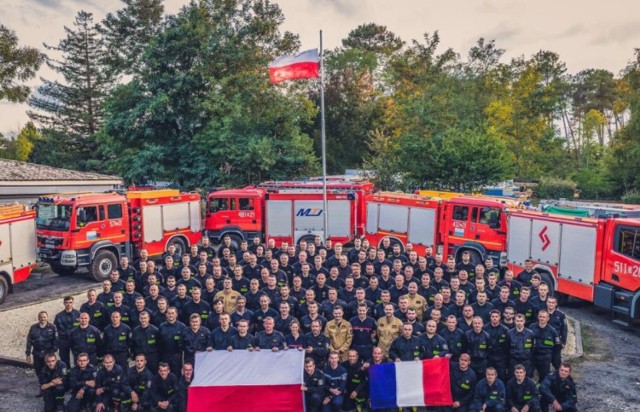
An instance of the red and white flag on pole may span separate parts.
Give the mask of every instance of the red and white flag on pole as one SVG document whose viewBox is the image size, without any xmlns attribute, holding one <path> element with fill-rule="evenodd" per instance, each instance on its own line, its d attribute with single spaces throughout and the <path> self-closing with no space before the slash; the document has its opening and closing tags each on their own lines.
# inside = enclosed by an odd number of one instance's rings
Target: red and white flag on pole
<svg viewBox="0 0 640 412">
<path fill-rule="evenodd" d="M 187 412 L 231 411 L 236 412 L 299 412 L 304 410 L 304 397 L 301 387 L 303 381 L 304 351 L 290 350 L 277 352 L 236 350 L 232 352 L 223 351 L 203 352 L 197 353 L 193 381 L 189 388 Z"/>
<path fill-rule="evenodd" d="M 297 55 L 284 55 L 271 62 L 269 65 L 270 82 L 277 83 L 288 80 L 304 79 L 319 78 L 319 62 L 318 49 L 312 49 L 303 52 Z"/>
</svg>

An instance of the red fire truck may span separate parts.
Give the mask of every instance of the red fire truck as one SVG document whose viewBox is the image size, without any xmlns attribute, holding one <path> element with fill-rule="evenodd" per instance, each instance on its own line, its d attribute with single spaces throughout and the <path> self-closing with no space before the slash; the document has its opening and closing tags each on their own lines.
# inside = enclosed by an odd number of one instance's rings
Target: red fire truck
<svg viewBox="0 0 640 412">
<path fill-rule="evenodd" d="M 322 191 L 322 182 L 310 180 L 306 181 L 267 182 L 256 187 L 250 186 L 240 189 L 221 190 L 212 192 L 208 195 L 205 218 L 206 235 L 216 242 L 228 234 L 233 244 L 238 245 L 244 239 L 251 239 L 256 236 L 262 239 L 274 238 L 277 244 L 283 242 L 296 243 L 302 240 L 311 240 L 317 235 L 324 236 L 324 211 Z M 365 196 L 373 190 L 373 184 L 366 182 L 336 181 L 328 181 L 328 221 L 327 236 L 335 242 L 349 243 L 353 238 L 364 234 Z"/>
<path fill-rule="evenodd" d="M 404 251 L 405 243 L 411 243 L 419 254 L 423 254 L 426 246 L 437 246 L 445 255 L 453 255 L 457 257 L 465 250 L 469 251 L 473 262 L 478 263 L 491 256 L 495 262 L 505 262 L 506 228 L 506 216 L 504 212 L 506 208 L 516 206 L 516 202 L 508 199 L 486 196 L 476 196 L 438 192 L 437 196 L 427 196 L 419 194 L 406 194 L 382 192 L 367 196 L 366 236 L 374 246 L 380 245 L 384 237 L 389 237 L 393 243 L 399 243 Z"/>
<path fill-rule="evenodd" d="M 55 273 L 66 275 L 85 269 L 98 281 L 108 278 L 113 268 L 117 266 L 119 257 L 123 255 L 136 256 L 140 249 L 147 249 L 151 257 L 161 255 L 169 244 L 175 244 L 179 254 L 201 239 L 201 220 L 200 195 L 193 193 L 181 193 L 177 190 L 152 190 L 148 191 L 131 191 L 124 194 L 115 192 L 103 193 L 82 193 L 55 195 L 40 198 L 37 205 L 37 241 L 40 259 L 50 264 Z"/>
<path fill-rule="evenodd" d="M 13 292 L 13 285 L 27 279 L 36 263 L 35 211 L 29 210 L 23 205 L 0 205 L 0 305 L 4 302 L 8 294 Z"/>
<path fill-rule="evenodd" d="M 403 246 L 409 241 L 420 254 L 426 245 L 440 246 L 448 254 L 458 255 L 464 250 L 469 250 L 474 261 L 490 257 L 518 273 L 523 269 L 525 259 L 532 259 L 535 269 L 558 295 L 560 302 L 571 296 L 592 302 L 596 305 L 611 310 L 616 322 L 626 325 L 630 319 L 640 319 L 640 209 L 635 207 L 572 202 L 572 210 L 563 215 L 557 208 L 555 214 L 517 208 L 517 203 L 504 199 L 485 196 L 445 195 L 439 198 L 426 196 L 391 193 L 379 193 L 367 197 L 367 238 L 375 245 L 379 245 L 386 235 Z M 581 211 L 585 213 L 584 217 L 574 216 Z"/>
</svg>

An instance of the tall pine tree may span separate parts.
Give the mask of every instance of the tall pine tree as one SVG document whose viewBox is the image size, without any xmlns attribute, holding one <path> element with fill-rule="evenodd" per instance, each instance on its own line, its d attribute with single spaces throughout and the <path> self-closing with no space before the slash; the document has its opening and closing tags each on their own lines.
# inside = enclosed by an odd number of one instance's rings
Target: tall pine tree
<svg viewBox="0 0 640 412">
<path fill-rule="evenodd" d="M 65 152 L 75 161 L 75 166 L 82 169 L 87 169 L 87 162 L 95 153 L 94 136 L 103 124 L 104 104 L 111 82 L 103 67 L 106 51 L 99 30 L 99 25 L 93 23 L 93 15 L 81 10 L 76 17 L 73 28 L 65 27 L 66 37 L 59 42 L 58 46 L 44 45 L 48 50 L 62 56 L 59 60 L 49 57 L 46 64 L 63 77 L 63 81 L 42 79 L 43 85 L 38 88 L 38 93 L 30 98 L 29 105 L 36 110 L 27 111 L 30 118 L 39 123 L 46 129 L 67 135 Z M 49 143 L 56 142 L 46 138 L 44 141 Z"/>
<path fill-rule="evenodd" d="M 123 0 L 125 7 L 113 13 L 108 13 L 102 23 L 100 31 L 103 36 L 108 53 L 105 60 L 106 67 L 115 75 L 139 73 L 143 66 L 143 59 L 145 50 L 154 36 L 158 34 L 161 28 L 162 18 L 164 8 L 162 0 Z"/>
</svg>

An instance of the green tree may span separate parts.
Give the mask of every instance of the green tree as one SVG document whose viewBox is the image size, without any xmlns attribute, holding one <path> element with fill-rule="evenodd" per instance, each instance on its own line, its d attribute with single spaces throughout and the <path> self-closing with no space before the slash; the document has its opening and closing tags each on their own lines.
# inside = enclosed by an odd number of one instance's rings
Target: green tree
<svg viewBox="0 0 640 412">
<path fill-rule="evenodd" d="M 28 161 L 30 155 L 36 143 L 42 139 L 42 137 L 38 132 L 32 122 L 28 122 L 22 129 L 18 135 L 15 140 L 15 159 L 21 161 Z"/>
<path fill-rule="evenodd" d="M 168 17 L 164 28 L 147 49 L 145 67 L 133 81 L 114 90 L 107 104 L 108 116 L 104 132 L 100 134 L 101 150 L 111 170 L 134 182 L 150 179 L 170 179 L 190 188 L 204 188 L 214 185 L 236 185 L 274 178 L 289 178 L 317 173 L 317 160 L 313 154 L 311 138 L 301 132 L 300 125 L 308 123 L 316 115 L 315 108 L 305 96 L 303 88 L 297 84 L 274 86 L 268 83 L 267 63 L 280 54 L 294 52 L 299 46 L 297 37 L 287 32 L 281 33 L 279 29 L 283 16 L 278 6 L 268 1 L 246 0 L 239 3 L 222 0 L 205 0 L 186 5 L 177 15 Z"/>
<path fill-rule="evenodd" d="M 66 149 L 78 162 L 77 168 L 86 169 L 87 161 L 95 156 L 96 148 L 94 136 L 103 124 L 104 104 L 112 79 L 105 74 L 103 63 L 105 56 L 105 49 L 98 31 L 99 25 L 93 23 L 93 15 L 80 10 L 75 19 L 73 28 L 65 27 L 66 36 L 56 47 L 45 45 L 47 49 L 61 54 L 61 60 L 47 59 L 48 66 L 63 77 L 64 82 L 52 81 L 43 79 L 43 85 L 38 88 L 38 95 L 30 97 L 29 104 L 34 110 L 28 111 L 30 118 L 39 123 L 45 128 L 68 135 L 70 144 Z"/>
<path fill-rule="evenodd" d="M 160 31 L 164 9 L 163 0 L 122 0 L 125 6 L 114 13 L 108 13 L 101 25 L 99 30 L 103 37 L 107 52 L 105 56 L 104 63 L 113 75 L 139 73 L 144 65 L 144 53 L 149 44 Z"/>
<path fill-rule="evenodd" d="M 0 158 L 7 159 L 15 159 L 15 141 L 12 139 L 6 137 L 0 133 Z"/>
<path fill-rule="evenodd" d="M 32 79 L 40 67 L 44 59 L 44 55 L 35 48 L 18 46 L 18 38 L 15 32 L 0 24 L 0 101 L 5 100 L 20 103 L 26 101 L 30 93 L 30 88 L 19 83 Z"/>
<path fill-rule="evenodd" d="M 470 191 L 477 189 L 485 185 L 493 184 L 504 180 L 512 175 L 512 158 L 504 143 L 495 133 L 487 132 L 485 128 L 469 129 L 463 130 L 455 128 L 451 128 L 428 139 L 416 140 L 404 146 L 401 160 L 408 172 L 407 177 L 421 187 Z"/>
</svg>

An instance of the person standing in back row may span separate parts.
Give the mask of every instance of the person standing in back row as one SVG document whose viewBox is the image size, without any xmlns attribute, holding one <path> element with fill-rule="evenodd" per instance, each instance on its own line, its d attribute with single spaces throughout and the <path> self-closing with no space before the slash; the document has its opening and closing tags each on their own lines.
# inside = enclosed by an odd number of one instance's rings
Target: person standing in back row
<svg viewBox="0 0 640 412">
<path fill-rule="evenodd" d="M 48 314 L 44 311 L 38 312 L 38 323 L 31 326 L 27 336 L 26 349 L 26 362 L 33 363 L 36 374 L 39 374 L 45 365 L 45 356 L 58 350 L 58 339 L 56 327 L 48 321 Z"/>
</svg>

